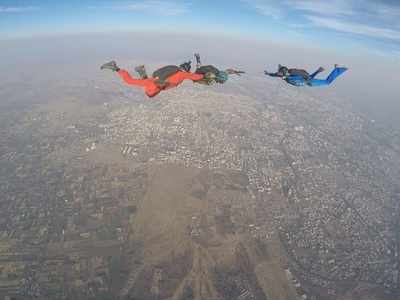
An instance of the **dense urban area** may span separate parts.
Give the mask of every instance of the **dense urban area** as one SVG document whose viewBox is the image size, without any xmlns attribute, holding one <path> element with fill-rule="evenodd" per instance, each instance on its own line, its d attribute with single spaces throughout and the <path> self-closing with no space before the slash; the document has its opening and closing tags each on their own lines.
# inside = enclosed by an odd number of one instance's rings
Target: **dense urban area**
<svg viewBox="0 0 400 300">
<path fill-rule="evenodd" d="M 223 86 L 207 87 L 185 83 L 182 88 L 166 92 L 149 101 L 140 91 L 123 85 L 110 74 L 105 78 L 100 77 L 82 82 L 50 82 L 47 88 L 27 87 L 22 99 L 39 99 L 18 104 L 11 92 L 13 85 L 6 81 L 0 89 L 0 98 L 5 100 L 0 117 L 0 299 L 239 299 L 291 299 L 400 299 L 400 134 L 356 112 L 344 99 L 318 97 L 280 82 L 260 77 L 234 79 Z"/>
</svg>

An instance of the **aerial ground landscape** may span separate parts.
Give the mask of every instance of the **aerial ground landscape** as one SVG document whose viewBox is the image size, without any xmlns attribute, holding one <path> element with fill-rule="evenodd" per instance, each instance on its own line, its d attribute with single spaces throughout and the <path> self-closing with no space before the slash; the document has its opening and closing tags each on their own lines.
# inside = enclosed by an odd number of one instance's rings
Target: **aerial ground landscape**
<svg viewBox="0 0 400 300">
<path fill-rule="evenodd" d="M 293 42 L 281 44 L 267 38 L 263 41 L 229 35 L 159 32 L 144 33 L 139 30 L 131 33 L 105 33 L 0 39 L 0 300 L 399 300 L 400 295 L 400 135 L 398 93 L 398 59 L 369 56 L 361 51 L 346 55 Z M 204 62 L 225 68 L 235 67 L 246 70 L 246 74 L 230 78 L 224 85 L 205 86 L 186 81 L 177 88 L 164 91 L 153 98 L 147 98 L 142 89 L 126 85 L 113 72 L 99 70 L 102 64 L 113 59 L 132 73 L 135 66 L 145 64 L 149 72 L 163 65 L 182 63 L 199 50 Z M 327 73 L 336 62 L 350 68 L 333 86 L 324 88 L 296 87 L 264 75 L 264 69 L 274 71 L 279 62 L 309 69 L 324 66 Z M 0 34 L 5 34 L 6 14 L 40 13 L 40 6 L 10 7 L 0 1 Z M 173 16 L 186 13 L 168 5 Z M 145 10 L 148 6 L 134 6 L 132 10 Z M 143 1 L 152 7 L 160 1 Z"/>
<path fill-rule="evenodd" d="M 1 82 L 0 186 L 1 190 L 0 234 L 0 295 L 9 299 L 341 299 L 399 299 L 400 284 L 398 256 L 400 237 L 397 230 L 400 221 L 399 190 L 400 143 L 398 131 L 387 129 L 356 112 L 340 97 L 316 97 L 309 92 L 257 75 L 235 78 L 228 84 L 213 87 L 201 86 L 186 82 L 181 88 L 168 91 L 151 100 L 145 98 L 142 91 L 122 84 L 114 74 L 100 72 L 98 63 L 70 65 L 57 74 L 47 75 L 48 67 L 40 64 L 16 71 Z M 47 71 L 40 77 L 33 77 L 31 70 L 40 67 Z M 138 62 L 126 60 L 124 64 L 130 66 Z"/>
</svg>

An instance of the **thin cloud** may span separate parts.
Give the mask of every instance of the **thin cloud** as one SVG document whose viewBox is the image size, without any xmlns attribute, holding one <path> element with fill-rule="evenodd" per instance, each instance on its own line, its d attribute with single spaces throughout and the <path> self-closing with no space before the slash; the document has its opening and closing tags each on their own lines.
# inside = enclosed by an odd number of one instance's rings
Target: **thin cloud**
<svg viewBox="0 0 400 300">
<path fill-rule="evenodd" d="M 392 51 L 391 54 L 395 57 L 399 59 L 400 59 L 400 51 Z"/>
<path fill-rule="evenodd" d="M 362 1 L 356 0 L 334 0 L 330 1 L 320 0 L 286 0 L 285 2 L 286 6 L 308 14 L 312 14 L 330 16 L 336 15 L 337 16 L 348 17 L 369 18 L 382 20 L 400 17 L 400 2 L 396 4 L 394 2 L 390 4 L 383 1 L 367 0 Z"/>
<path fill-rule="evenodd" d="M 350 1 L 344 1 L 340 0 L 332 1 L 298 0 L 300 1 L 292 1 L 290 2 L 293 8 L 310 13 L 318 14 L 323 15 L 354 15 L 354 8 Z"/>
<path fill-rule="evenodd" d="M 30 12 L 39 10 L 39 8 L 38 7 L 30 6 L 10 6 L 8 7 L 4 6 L 0 6 L 0 13 L 19 13 Z"/>
<path fill-rule="evenodd" d="M 273 18 L 274 19 L 279 19 L 283 18 L 285 14 L 284 10 L 280 4 L 280 1 L 274 1 L 276 0 L 271 1 L 255 0 L 242 0 L 240 1 L 251 9 L 262 15 Z"/>
<path fill-rule="evenodd" d="M 302 12 L 325 15 L 352 15 L 353 13 L 352 6 L 348 3 L 349 1 L 340 0 L 336 0 L 331 2 L 318 0 L 283 0 L 279 1 L 275 0 L 241 0 L 242 3 L 246 4 L 248 8 L 252 9 L 262 15 L 272 17 L 275 19 L 279 19 L 283 18 L 288 15 L 288 12 L 293 11 L 298 11 L 301 15 L 301 11 Z"/>
<path fill-rule="evenodd" d="M 307 19 L 315 26 L 334 30 L 336 31 L 348 33 L 360 35 L 376 38 L 384 39 L 388 39 L 396 41 L 400 41 L 400 31 L 392 29 L 374 26 L 351 22 L 346 21 L 342 21 L 338 19 L 330 18 L 325 18 L 314 16 L 307 16 Z"/>
<path fill-rule="evenodd" d="M 370 0 L 361 1 L 357 0 L 334 0 L 330 1 L 320 0 L 240 0 L 249 8 L 261 15 L 268 16 L 283 22 L 290 27 L 296 27 L 301 30 L 303 24 L 304 28 L 311 27 L 333 30 L 340 32 L 353 34 L 376 39 L 387 40 L 391 40 L 398 44 L 400 40 L 400 4 L 395 4 L 387 1 L 378 2 Z"/>
<path fill-rule="evenodd" d="M 370 17 L 376 17 L 392 19 L 397 18 L 397 24 L 399 24 L 399 22 L 398 18 L 400 18 L 400 3 L 396 4 L 387 4 L 379 2 L 367 1 L 362 7 Z"/>
<path fill-rule="evenodd" d="M 149 0 L 142 1 L 136 2 L 129 4 L 117 5 L 113 5 L 111 8 L 115 10 L 129 11 L 138 12 L 155 15 L 162 16 L 177 16 L 185 14 L 189 12 L 188 5 L 181 2 L 150 0 Z"/>
</svg>

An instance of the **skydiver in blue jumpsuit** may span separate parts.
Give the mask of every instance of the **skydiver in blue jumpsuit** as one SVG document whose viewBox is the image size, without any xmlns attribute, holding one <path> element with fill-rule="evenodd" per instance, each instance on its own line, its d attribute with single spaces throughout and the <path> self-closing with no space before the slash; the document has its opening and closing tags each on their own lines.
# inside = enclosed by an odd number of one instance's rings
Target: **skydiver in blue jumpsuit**
<svg viewBox="0 0 400 300">
<path fill-rule="evenodd" d="M 286 81 L 286 82 L 295 86 L 306 86 L 304 85 L 313 86 L 326 86 L 331 84 L 335 79 L 349 69 L 336 65 L 332 71 L 326 79 L 315 79 L 316 75 L 317 75 L 325 70 L 321 67 L 317 70 L 314 73 L 310 74 L 306 71 L 301 69 L 288 69 L 287 67 L 279 65 L 278 72 L 274 73 L 269 73 L 267 70 L 263 73 L 272 77 L 279 77 Z"/>
</svg>

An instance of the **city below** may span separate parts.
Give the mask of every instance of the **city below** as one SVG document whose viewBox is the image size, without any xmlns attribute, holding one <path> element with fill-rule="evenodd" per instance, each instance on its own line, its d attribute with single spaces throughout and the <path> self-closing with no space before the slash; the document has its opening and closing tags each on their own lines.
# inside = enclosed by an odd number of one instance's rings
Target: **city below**
<svg viewBox="0 0 400 300">
<path fill-rule="evenodd" d="M 99 76 L 91 80 L 58 83 L 58 94 L 49 88 L 28 87 L 23 99 L 37 99 L 23 103 L 13 102 L 13 85 L 9 83 L 0 92 L 0 98 L 11 100 L 3 102 L 0 115 L 0 299 L 138 299 L 142 300 L 181 299 L 273 300 L 320 299 L 337 300 L 354 299 L 400 299 L 400 134 L 353 111 L 345 100 L 318 97 L 280 82 L 258 77 L 234 80 L 223 86 L 209 87 L 185 83 L 181 88 L 165 92 L 154 99 L 146 100 L 140 91 Z"/>
</svg>

